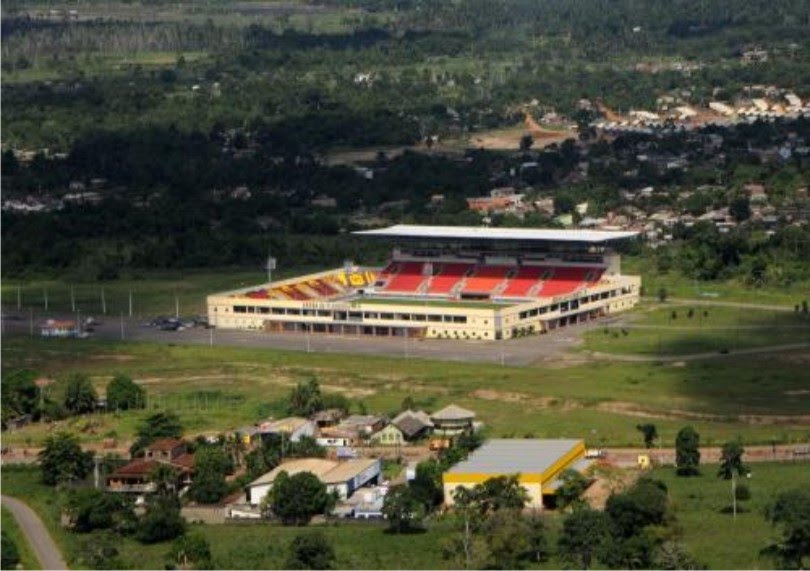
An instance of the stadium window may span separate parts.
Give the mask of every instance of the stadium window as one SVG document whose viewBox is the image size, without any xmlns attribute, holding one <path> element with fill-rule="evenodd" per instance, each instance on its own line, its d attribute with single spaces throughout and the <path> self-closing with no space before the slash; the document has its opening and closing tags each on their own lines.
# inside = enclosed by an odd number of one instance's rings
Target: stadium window
<svg viewBox="0 0 810 571">
<path fill-rule="evenodd" d="M 233 311 L 234 309 L 234 313 L 247 313 L 247 307 L 245 306 L 234 306 Z"/>
<path fill-rule="evenodd" d="M 426 316 L 422 314 L 416 314 L 412 317 L 416 321 L 426 321 Z"/>
<path fill-rule="evenodd" d="M 380 315 L 376 312 L 365 312 L 364 314 L 364 318 L 367 319 L 377 319 Z"/>
<path fill-rule="evenodd" d="M 541 307 L 539 310 L 539 314 L 541 315 L 546 313 L 548 312 L 548 308 L 546 307 Z"/>
<path fill-rule="evenodd" d="M 394 318 L 394 314 L 392 313 L 381 313 L 380 315 L 380 319 L 387 320 L 393 320 Z"/>
<path fill-rule="evenodd" d="M 409 314 L 397 314 L 397 319 L 406 321 L 410 321 L 411 319 L 411 315 Z"/>
<path fill-rule="evenodd" d="M 559 304 L 552 304 L 550 307 L 550 311 L 557 311 L 559 308 Z"/>
<path fill-rule="evenodd" d="M 270 312 L 274 315 L 283 315 L 285 312 L 286 311 L 282 308 L 273 307 Z"/>
<path fill-rule="evenodd" d="M 315 310 L 308 309 L 304 309 L 303 311 L 303 315 L 306 316 L 315 316 Z"/>
<path fill-rule="evenodd" d="M 324 310 L 319 310 L 315 313 L 320 317 L 329 317 L 332 315 L 330 311 Z"/>
<path fill-rule="evenodd" d="M 465 316 L 453 316 L 453 322 L 456 323 L 466 323 L 467 321 L 467 317 Z"/>
<path fill-rule="evenodd" d="M 266 307 L 260 307 L 262 308 L 257 308 L 259 309 L 259 313 L 264 314 L 269 314 L 270 312 L 270 308 Z"/>
<path fill-rule="evenodd" d="M 535 309 L 529 311 L 529 316 L 531 317 L 536 316 L 538 315 L 539 311 L 536 307 Z"/>
<path fill-rule="evenodd" d="M 286 314 L 289 315 L 301 315 L 301 310 L 288 308 L 286 311 Z"/>
<path fill-rule="evenodd" d="M 524 319 L 528 317 L 528 312 L 524 311 L 525 312 L 520 312 L 519 317 L 520 319 Z"/>
<path fill-rule="evenodd" d="M 429 315 L 428 317 L 428 321 L 433 322 L 441 322 L 442 320 L 442 316 L 440 315 Z"/>
</svg>

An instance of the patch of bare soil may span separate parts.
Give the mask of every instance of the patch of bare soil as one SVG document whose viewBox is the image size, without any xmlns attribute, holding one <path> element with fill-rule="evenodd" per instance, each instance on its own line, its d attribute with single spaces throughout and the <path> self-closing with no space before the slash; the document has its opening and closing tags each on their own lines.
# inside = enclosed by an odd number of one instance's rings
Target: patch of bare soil
<svg viewBox="0 0 810 571">
<path fill-rule="evenodd" d="M 608 498 L 615 493 L 620 493 L 624 490 L 628 489 L 641 476 L 641 471 L 616 467 L 608 465 L 596 465 L 591 471 L 594 481 L 584 493 L 583 498 L 591 508 L 600 510 L 604 509 Z"/>
</svg>

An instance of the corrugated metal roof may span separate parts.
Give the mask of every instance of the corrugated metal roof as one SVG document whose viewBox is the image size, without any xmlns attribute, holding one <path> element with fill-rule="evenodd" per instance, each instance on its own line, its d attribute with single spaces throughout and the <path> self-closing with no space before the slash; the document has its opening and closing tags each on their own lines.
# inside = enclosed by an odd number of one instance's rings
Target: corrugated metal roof
<svg viewBox="0 0 810 571">
<path fill-rule="evenodd" d="M 583 441 L 576 439 L 493 439 L 484 443 L 480 448 L 473 452 L 469 458 L 450 469 L 448 474 L 461 474 L 474 473 L 500 475 L 517 474 L 542 474 L 564 455 Z"/>
<path fill-rule="evenodd" d="M 311 472 L 325 484 L 337 484 L 347 482 L 368 468 L 377 463 L 377 459 L 352 459 L 340 462 L 326 459 L 314 458 L 304 458 L 287 461 L 273 470 L 261 476 L 249 484 L 248 487 L 272 483 L 283 470 L 291 476 L 301 472 Z"/>
<path fill-rule="evenodd" d="M 488 240 L 513 240 L 600 243 L 612 240 L 631 238 L 637 236 L 639 232 L 629 231 L 566 230 L 550 229 L 468 227 L 414 225 L 396 225 L 385 228 L 353 232 L 359 235 L 399 238 L 471 239 Z"/>
<path fill-rule="evenodd" d="M 476 415 L 473 411 L 468 410 L 453 404 L 450 405 L 431 415 L 431 419 L 435 421 L 470 420 L 474 419 Z"/>
</svg>

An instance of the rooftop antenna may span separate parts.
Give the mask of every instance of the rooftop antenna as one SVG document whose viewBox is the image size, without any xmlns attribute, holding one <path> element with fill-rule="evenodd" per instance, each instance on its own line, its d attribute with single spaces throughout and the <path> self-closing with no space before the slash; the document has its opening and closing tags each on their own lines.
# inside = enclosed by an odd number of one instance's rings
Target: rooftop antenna
<svg viewBox="0 0 810 571">
<path fill-rule="evenodd" d="M 272 283 L 272 272 L 276 269 L 277 265 L 277 260 L 269 253 L 267 258 L 266 267 L 268 279 L 268 283 Z"/>
</svg>

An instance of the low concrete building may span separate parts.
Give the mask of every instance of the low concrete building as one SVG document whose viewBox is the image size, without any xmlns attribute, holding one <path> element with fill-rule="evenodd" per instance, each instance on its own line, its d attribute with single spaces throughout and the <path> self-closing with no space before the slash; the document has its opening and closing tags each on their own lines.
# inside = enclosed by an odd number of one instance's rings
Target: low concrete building
<svg viewBox="0 0 810 571">
<path fill-rule="evenodd" d="M 381 472 L 381 462 L 377 459 L 353 459 L 340 462 L 321 458 L 306 458 L 288 461 L 250 483 L 246 489 L 246 500 L 251 505 L 258 506 L 271 489 L 275 480 L 282 471 L 291 476 L 301 472 L 310 472 L 326 485 L 328 492 L 336 492 L 340 499 L 347 499 L 357 490 L 366 485 L 377 483 Z"/>
<path fill-rule="evenodd" d="M 402 446 L 405 442 L 403 433 L 395 424 L 388 424 L 386 427 L 372 435 L 370 439 L 373 443 L 383 446 Z"/>
<path fill-rule="evenodd" d="M 527 508 L 544 508 L 544 497 L 552 496 L 559 483 L 557 479 L 564 470 L 571 468 L 581 471 L 590 463 L 585 458 L 586 451 L 584 441 L 572 439 L 492 439 L 473 452 L 467 460 L 456 465 L 443 475 L 444 498 L 446 505 L 452 505 L 454 493 L 458 487 L 471 488 L 490 479 L 501 476 L 518 475 L 520 483 L 527 493 L 529 498 Z"/>
</svg>

